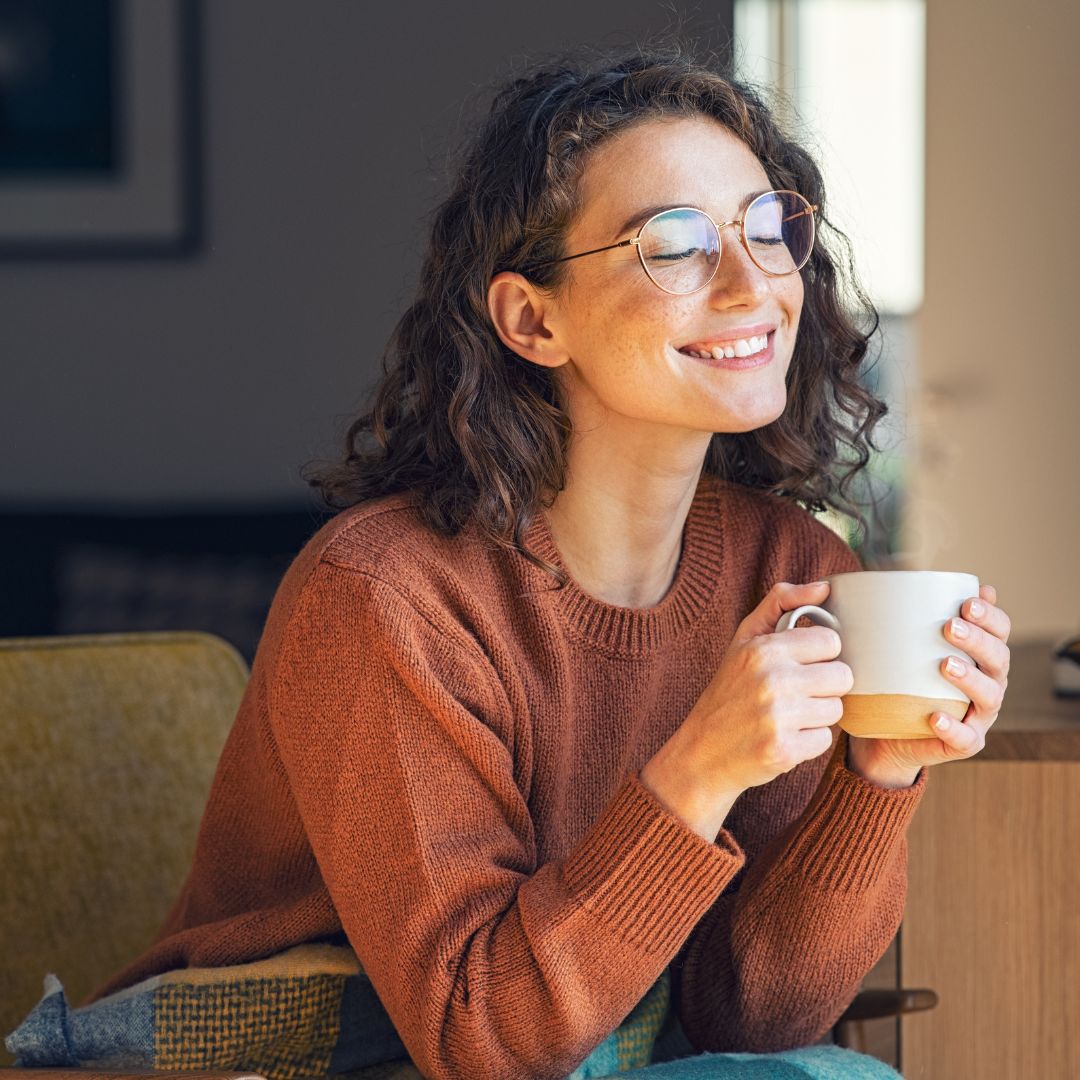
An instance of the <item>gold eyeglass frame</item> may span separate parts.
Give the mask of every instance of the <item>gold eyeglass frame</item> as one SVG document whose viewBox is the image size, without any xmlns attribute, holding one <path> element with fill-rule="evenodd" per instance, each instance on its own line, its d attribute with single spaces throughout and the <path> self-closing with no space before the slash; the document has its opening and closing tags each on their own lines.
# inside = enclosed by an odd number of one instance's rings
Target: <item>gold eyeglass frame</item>
<svg viewBox="0 0 1080 1080">
<path fill-rule="evenodd" d="M 541 266 L 562 262 L 621 247 L 632 245 L 636 248 L 641 266 L 651 282 L 663 291 L 673 295 L 690 295 L 708 286 L 716 275 L 723 253 L 721 230 L 728 225 L 737 225 L 740 242 L 751 260 L 762 272 L 770 276 L 787 276 L 800 270 L 810 258 L 816 241 L 816 221 L 813 215 L 820 207 L 810 203 L 798 192 L 788 189 L 776 189 L 762 193 L 751 200 L 741 218 L 718 223 L 700 208 L 691 206 L 671 207 L 652 215 L 638 230 L 635 236 L 613 244 L 553 260 L 547 260 L 536 265 Z M 641 250 L 641 235 L 655 218 L 680 210 L 692 210 L 704 216 L 716 229 L 718 241 L 718 258 L 711 275 L 701 286 L 687 293 L 666 289 L 650 273 Z M 805 203 L 806 209 L 783 219 L 781 225 L 800 216 L 810 215 L 812 235 L 807 254 L 799 264 L 790 271 L 774 272 L 764 267 L 757 261 L 746 242 L 743 223 L 750 210 L 759 200 L 778 194 L 792 194 Z"/>
</svg>

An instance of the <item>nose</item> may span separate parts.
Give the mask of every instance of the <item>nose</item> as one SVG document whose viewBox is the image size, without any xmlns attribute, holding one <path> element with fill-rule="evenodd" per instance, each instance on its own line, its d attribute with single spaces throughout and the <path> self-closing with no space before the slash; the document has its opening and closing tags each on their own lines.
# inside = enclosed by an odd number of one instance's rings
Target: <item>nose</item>
<svg viewBox="0 0 1080 1080">
<path fill-rule="evenodd" d="M 742 222 L 725 222 L 720 228 L 720 261 L 709 287 L 714 297 L 724 301 L 724 306 L 736 306 L 740 304 L 757 305 L 770 293 L 772 278 L 754 263 L 742 242 Z"/>
</svg>

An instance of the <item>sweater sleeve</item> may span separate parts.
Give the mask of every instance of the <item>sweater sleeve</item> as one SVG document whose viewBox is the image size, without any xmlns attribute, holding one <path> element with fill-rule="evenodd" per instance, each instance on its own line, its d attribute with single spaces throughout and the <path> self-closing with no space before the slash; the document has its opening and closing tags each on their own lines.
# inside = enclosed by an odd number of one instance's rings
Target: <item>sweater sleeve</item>
<svg viewBox="0 0 1080 1080">
<path fill-rule="evenodd" d="M 717 902 L 694 931 L 674 968 L 673 991 L 686 1037 L 700 1051 L 774 1052 L 815 1043 L 830 1029 L 858 991 L 862 979 L 887 948 L 900 925 L 906 893 L 906 829 L 926 786 L 925 768 L 910 788 L 886 789 L 874 785 L 846 768 L 847 735 L 840 733 L 815 796 L 793 824 L 766 843 L 758 856 L 748 861 L 743 879 Z"/>
<path fill-rule="evenodd" d="M 692 930 L 744 863 L 744 854 L 731 836 L 710 844 L 658 803 L 631 773 L 567 859 L 538 866 L 530 809 L 515 780 L 513 723 L 497 678 L 479 645 L 444 612 L 428 610 L 385 580 L 323 560 L 301 590 L 282 637 L 270 689 L 271 728 L 309 841 L 346 935 L 417 1067 L 432 1080 L 469 1077 L 565 1077 L 619 1025 L 667 967 Z"/>
<path fill-rule="evenodd" d="M 748 822 L 743 844 L 750 853 L 743 872 L 696 927 L 673 967 L 673 994 L 686 1036 L 699 1051 L 773 1052 L 814 1043 L 827 1033 L 857 993 L 864 976 L 881 957 L 898 930 L 903 913 L 907 879 L 907 829 L 925 791 L 927 771 L 924 767 L 909 788 L 884 789 L 846 768 L 848 735 L 839 729 L 831 752 L 773 781 L 761 801 L 770 811 Z M 812 580 L 863 569 L 858 556 L 838 535 L 819 522 L 803 519 L 810 529 L 803 545 L 806 566 L 793 580 Z"/>
</svg>

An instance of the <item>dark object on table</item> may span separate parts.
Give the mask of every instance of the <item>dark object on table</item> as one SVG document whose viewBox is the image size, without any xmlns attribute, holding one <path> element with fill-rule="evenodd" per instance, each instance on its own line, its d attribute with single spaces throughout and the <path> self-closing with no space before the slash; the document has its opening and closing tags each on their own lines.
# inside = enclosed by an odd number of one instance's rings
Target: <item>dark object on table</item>
<svg viewBox="0 0 1080 1080">
<path fill-rule="evenodd" d="M 1055 696 L 1068 697 L 1080 697 L 1080 633 L 1065 637 L 1055 645 L 1053 655 L 1053 688 Z"/>
</svg>

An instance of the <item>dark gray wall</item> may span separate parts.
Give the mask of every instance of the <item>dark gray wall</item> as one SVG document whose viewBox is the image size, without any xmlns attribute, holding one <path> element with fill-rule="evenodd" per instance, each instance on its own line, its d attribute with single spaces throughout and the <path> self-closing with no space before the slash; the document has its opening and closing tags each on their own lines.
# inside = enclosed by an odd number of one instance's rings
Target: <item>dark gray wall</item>
<svg viewBox="0 0 1080 1080">
<path fill-rule="evenodd" d="M 515 5 L 498 2 L 366 4 L 356 0 L 213 0 L 201 6 L 205 247 L 197 256 L 175 260 L 0 262 L 0 429 L 6 450 L 0 475 L 0 506 L 94 505 L 116 507 L 306 503 L 311 497 L 297 470 L 308 458 L 336 453 L 340 435 L 377 372 L 383 344 L 408 300 L 419 264 L 426 216 L 445 190 L 440 164 L 485 83 L 537 54 L 581 42 L 624 43 L 672 25 L 674 0 L 612 0 Z M 731 24 L 731 1 L 678 7 L 684 26 L 721 46 Z"/>
</svg>

